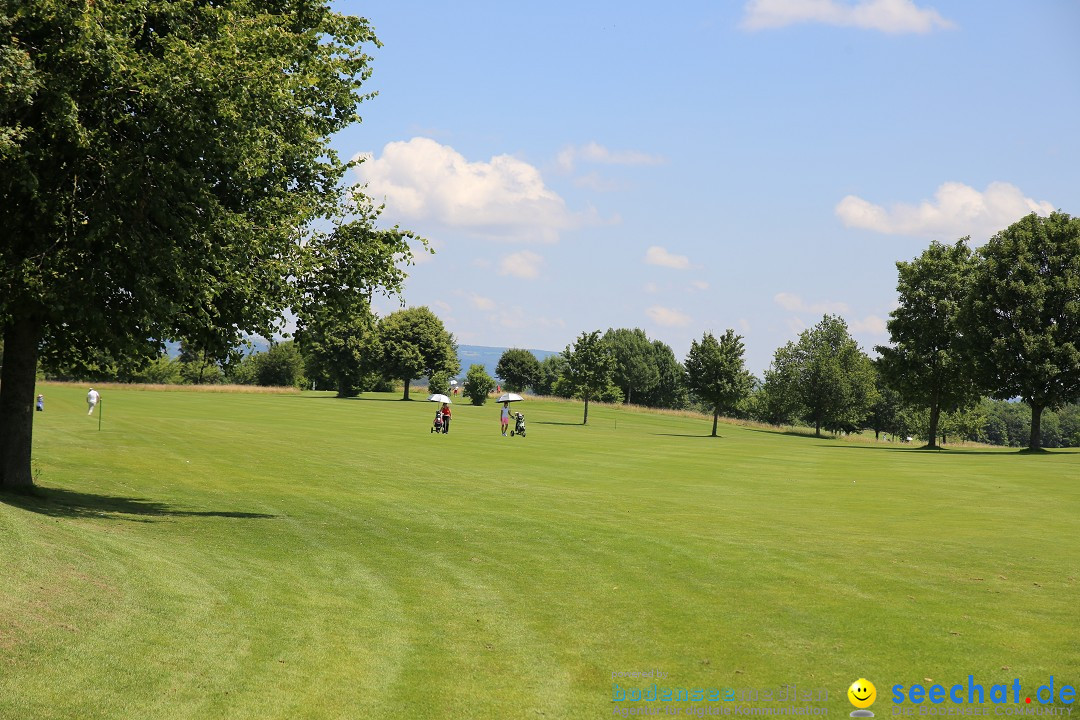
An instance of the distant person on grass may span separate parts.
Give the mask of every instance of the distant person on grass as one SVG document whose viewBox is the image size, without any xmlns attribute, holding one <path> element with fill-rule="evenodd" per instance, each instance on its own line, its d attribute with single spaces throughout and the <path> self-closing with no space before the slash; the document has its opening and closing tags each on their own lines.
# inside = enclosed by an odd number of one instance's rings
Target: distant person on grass
<svg viewBox="0 0 1080 720">
<path fill-rule="evenodd" d="M 100 394 L 91 387 L 86 398 L 88 405 L 88 416 L 93 414 L 95 407 L 100 399 Z"/>
<path fill-rule="evenodd" d="M 36 401 L 36 411 L 41 412 L 44 410 L 44 398 L 43 394 L 38 394 Z"/>
<path fill-rule="evenodd" d="M 441 411 L 443 420 L 443 433 L 448 435 L 451 419 L 451 410 L 448 403 L 443 403 Z"/>
<path fill-rule="evenodd" d="M 501 412 L 501 430 L 504 437 L 507 435 L 507 431 L 510 420 L 509 402 L 504 402 Z"/>
</svg>

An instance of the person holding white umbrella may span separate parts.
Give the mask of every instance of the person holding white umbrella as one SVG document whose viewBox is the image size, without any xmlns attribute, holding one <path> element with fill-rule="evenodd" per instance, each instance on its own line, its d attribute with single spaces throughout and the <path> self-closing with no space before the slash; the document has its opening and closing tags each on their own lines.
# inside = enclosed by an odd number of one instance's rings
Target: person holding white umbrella
<svg viewBox="0 0 1080 720">
<path fill-rule="evenodd" d="M 510 419 L 509 403 L 524 400 L 520 395 L 513 393 L 507 393 L 502 395 L 498 398 L 498 402 L 502 402 L 503 406 L 501 410 L 501 431 L 504 438 L 507 434 L 507 431 Z"/>
<path fill-rule="evenodd" d="M 442 433 L 447 434 L 449 430 L 449 426 L 451 418 L 451 411 L 449 406 L 451 402 L 450 398 L 443 394 L 434 394 L 428 397 L 428 402 L 438 402 L 442 403 L 442 408 L 436 413 L 441 413 L 442 421 Z"/>
<path fill-rule="evenodd" d="M 451 411 L 449 402 L 444 402 L 441 409 L 443 420 L 443 434 L 448 434 L 451 420 Z"/>
</svg>

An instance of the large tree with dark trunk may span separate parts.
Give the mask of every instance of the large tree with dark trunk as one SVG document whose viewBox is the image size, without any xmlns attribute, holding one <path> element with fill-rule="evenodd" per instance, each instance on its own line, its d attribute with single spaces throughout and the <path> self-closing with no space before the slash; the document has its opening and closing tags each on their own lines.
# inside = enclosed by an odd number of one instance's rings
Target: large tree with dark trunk
<svg viewBox="0 0 1080 720">
<path fill-rule="evenodd" d="M 403 400 L 409 400 L 410 384 L 412 379 L 439 373 L 454 375 L 461 371 L 454 336 L 446 330 L 441 320 L 428 307 L 416 307 L 398 311 L 384 317 L 379 321 L 377 330 L 380 356 L 380 368 L 386 377 L 404 380 Z"/>
<path fill-rule="evenodd" d="M 1021 398 L 1031 406 L 1031 421 L 1028 445 L 1032 450 L 1041 449 L 1041 419 L 1043 411 L 1080 398 L 1080 219 L 1056 211 L 1047 217 L 1030 214 L 994 236 L 979 252 L 982 259 L 973 275 L 968 301 L 961 315 L 961 325 L 982 386 L 992 396 L 999 399 Z"/>
<path fill-rule="evenodd" d="M 102 350 L 121 358 L 156 357 L 164 339 L 183 340 L 192 351 L 223 357 L 245 333 L 273 334 L 285 308 L 301 304 L 305 285 L 342 245 L 326 242 L 335 233 L 311 231 L 315 218 L 338 218 L 337 228 L 371 221 L 370 211 L 351 221 L 343 217 L 348 196 L 340 183 L 348 166 L 328 147 L 329 136 L 356 121 L 370 60 L 363 48 L 377 42 L 366 20 L 333 12 L 327 2 L 308 0 L 221 0 L 213 3 L 146 0 L 131 3 L 0 0 L 0 227 L 0 316 L 4 345 L 0 398 L 0 488 L 25 489 L 32 485 L 30 461 L 35 373 L 39 360 L 72 363 Z M 403 234 L 394 229 L 388 236 L 407 254 Z"/>
<path fill-rule="evenodd" d="M 906 403 L 929 409 L 928 449 L 936 449 L 939 424 L 941 415 L 971 406 L 979 400 L 970 359 L 962 351 L 959 318 L 976 264 L 966 238 L 950 246 L 935 242 L 918 257 L 909 262 L 898 262 L 898 307 L 892 311 L 888 322 L 891 344 L 875 348 L 882 355 L 878 367 L 889 386 L 897 391 Z"/>
</svg>

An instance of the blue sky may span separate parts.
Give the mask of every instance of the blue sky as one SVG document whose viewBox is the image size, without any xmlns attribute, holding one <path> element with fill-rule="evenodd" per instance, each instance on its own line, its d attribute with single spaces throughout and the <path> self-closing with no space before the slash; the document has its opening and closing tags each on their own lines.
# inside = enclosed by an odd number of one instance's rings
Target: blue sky
<svg viewBox="0 0 1080 720">
<path fill-rule="evenodd" d="M 336 3 L 337 9 L 368 17 L 385 46 L 372 51 L 374 73 L 368 87 L 380 94 L 362 106 L 363 122 L 334 138 L 342 155 L 368 154 L 359 174 L 372 197 L 388 204 L 383 218 L 427 237 L 437 252 L 411 268 L 404 295 L 407 305 L 429 305 L 463 344 L 562 349 L 584 330 L 635 326 L 668 343 L 682 360 L 692 339 L 733 328 L 745 337 L 748 367 L 760 376 L 776 349 L 829 312 L 842 314 L 865 350 L 887 340 L 884 323 L 895 303 L 896 261 L 917 256 L 934 239 L 950 242 L 969 234 L 977 245 L 1029 211 L 1079 213 L 1080 183 L 1080 1 L 966 2 L 951 0 L 756 0 L 741 2 L 436 3 L 380 0 Z"/>
</svg>

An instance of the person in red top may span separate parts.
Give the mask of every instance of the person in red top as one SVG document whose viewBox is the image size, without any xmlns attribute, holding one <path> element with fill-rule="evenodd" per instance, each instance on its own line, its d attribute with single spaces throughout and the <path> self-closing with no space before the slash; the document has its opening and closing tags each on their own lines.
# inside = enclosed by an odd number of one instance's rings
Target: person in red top
<svg viewBox="0 0 1080 720">
<path fill-rule="evenodd" d="M 448 403 L 444 403 L 442 407 L 443 423 L 443 433 L 446 434 L 449 432 L 449 428 L 451 419 L 451 411 L 450 407 Z"/>
</svg>

